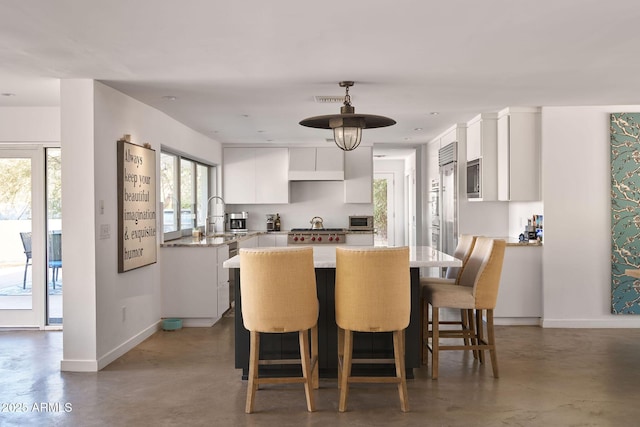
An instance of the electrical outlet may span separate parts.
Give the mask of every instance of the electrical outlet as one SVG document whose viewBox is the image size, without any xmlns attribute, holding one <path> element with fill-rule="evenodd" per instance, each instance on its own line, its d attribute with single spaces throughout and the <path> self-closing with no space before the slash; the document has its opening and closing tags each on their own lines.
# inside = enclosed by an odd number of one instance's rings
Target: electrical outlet
<svg viewBox="0 0 640 427">
<path fill-rule="evenodd" d="M 122 321 L 125 322 L 126 320 L 126 307 L 122 307 Z"/>
</svg>

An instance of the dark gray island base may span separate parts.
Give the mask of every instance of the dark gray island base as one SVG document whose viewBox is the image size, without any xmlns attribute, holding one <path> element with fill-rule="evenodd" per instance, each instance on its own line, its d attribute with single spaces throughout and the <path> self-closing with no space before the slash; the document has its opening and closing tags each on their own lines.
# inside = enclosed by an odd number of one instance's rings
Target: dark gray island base
<svg viewBox="0 0 640 427">
<path fill-rule="evenodd" d="M 337 326 L 335 320 L 335 268 L 315 268 L 320 312 L 318 322 L 319 347 L 318 353 L 319 374 L 321 378 L 337 378 Z M 411 268 L 411 310 L 410 323 L 405 332 L 405 346 L 406 378 L 413 378 L 413 368 L 420 368 L 420 291 L 419 268 Z M 235 367 L 242 370 L 242 379 L 246 380 L 248 376 L 250 337 L 249 331 L 244 328 L 241 309 L 242 305 L 240 290 L 240 269 L 234 268 L 231 273 L 235 275 Z M 354 359 L 393 358 L 392 332 L 387 333 L 354 333 Z M 298 333 L 280 334 L 271 334 L 263 333 L 260 338 L 260 357 L 266 359 L 299 359 Z M 354 374 L 396 375 L 394 364 L 354 364 L 352 370 Z M 298 365 L 260 365 L 260 376 L 271 376 L 300 375 L 301 370 Z"/>
</svg>

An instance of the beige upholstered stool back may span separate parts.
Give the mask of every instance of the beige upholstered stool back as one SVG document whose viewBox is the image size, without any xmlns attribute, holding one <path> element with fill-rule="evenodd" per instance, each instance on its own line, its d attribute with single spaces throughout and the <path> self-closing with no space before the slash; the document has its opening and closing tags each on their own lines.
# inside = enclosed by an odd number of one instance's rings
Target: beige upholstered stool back
<svg viewBox="0 0 640 427">
<path fill-rule="evenodd" d="M 289 332 L 309 329 L 317 323 L 319 309 L 318 304 L 312 247 L 298 247 L 286 248 L 245 248 L 240 250 L 240 284 L 242 299 L 242 311 L 244 326 L 248 331 L 269 332 Z"/>
<path fill-rule="evenodd" d="M 343 329 L 364 332 L 380 332 L 402 330 L 408 326 L 410 315 L 410 272 L 408 247 L 394 247 L 349 248 L 337 247 L 336 252 L 336 288 L 335 292 L 336 322 Z"/>
<path fill-rule="evenodd" d="M 474 309 L 495 309 L 506 244 L 505 240 L 500 240 L 483 237 L 478 237 L 473 250 L 461 274 L 459 282 L 462 286 L 473 287 L 473 295 L 475 300 Z"/>
<path fill-rule="evenodd" d="M 462 260 L 464 265 L 468 259 L 475 244 L 476 236 L 472 235 L 461 235 L 459 238 L 458 243 L 454 252 L 453 256 L 458 259 Z M 447 267 L 445 278 L 457 280 L 462 271 L 462 267 Z"/>
</svg>

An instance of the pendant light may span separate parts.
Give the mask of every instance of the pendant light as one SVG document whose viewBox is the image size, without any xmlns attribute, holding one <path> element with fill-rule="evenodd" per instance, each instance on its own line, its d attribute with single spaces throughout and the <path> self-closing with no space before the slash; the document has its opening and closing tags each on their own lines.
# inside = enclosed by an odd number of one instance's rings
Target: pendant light
<svg viewBox="0 0 640 427">
<path fill-rule="evenodd" d="M 367 128 L 376 128 L 394 125 L 396 121 L 387 117 L 375 115 L 363 114 L 355 114 L 355 108 L 351 105 L 351 101 L 349 93 L 349 88 L 354 85 L 354 81 L 341 81 L 338 86 L 344 87 L 346 92 L 345 96 L 344 103 L 340 110 L 340 114 L 318 116 L 312 117 L 302 120 L 299 124 L 308 127 L 326 129 L 333 129 L 334 133 L 334 141 L 339 148 L 345 151 L 350 151 L 355 149 L 359 146 L 362 136 L 362 129 Z"/>
</svg>

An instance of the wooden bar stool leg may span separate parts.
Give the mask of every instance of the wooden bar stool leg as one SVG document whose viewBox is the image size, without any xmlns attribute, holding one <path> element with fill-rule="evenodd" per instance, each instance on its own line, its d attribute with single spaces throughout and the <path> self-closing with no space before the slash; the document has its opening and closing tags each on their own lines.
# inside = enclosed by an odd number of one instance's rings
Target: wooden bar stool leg
<svg viewBox="0 0 640 427">
<path fill-rule="evenodd" d="M 405 372 L 404 349 L 404 331 L 393 331 L 394 353 L 396 371 L 396 375 L 399 379 L 398 388 L 401 410 L 406 413 L 409 409 L 408 404 L 408 395 L 406 383 Z"/>
<path fill-rule="evenodd" d="M 308 329 L 303 331 L 299 331 L 299 338 L 301 362 L 304 381 L 305 397 L 306 395 L 307 407 L 309 412 L 315 412 L 315 404 L 313 396 L 313 382 L 311 370 L 311 361 L 309 347 L 309 342 Z"/>
<path fill-rule="evenodd" d="M 421 364 L 426 365 L 428 362 L 428 352 L 427 348 L 428 342 L 428 304 L 425 298 L 421 298 L 421 311 L 420 309 L 421 316 L 420 329 L 421 349 L 420 353 L 421 359 Z"/>
<path fill-rule="evenodd" d="M 486 317 L 487 317 L 487 336 L 489 347 L 490 356 L 493 372 L 494 377 L 497 378 L 499 377 L 498 368 L 496 348 L 495 341 L 494 327 L 493 316 L 493 309 L 488 309 Z"/>
<path fill-rule="evenodd" d="M 314 390 L 319 388 L 319 374 L 318 351 L 318 329 L 317 324 L 311 329 L 311 352 L 312 374 L 312 382 Z"/>
<path fill-rule="evenodd" d="M 483 309 L 476 309 L 476 316 L 477 338 L 477 345 L 479 346 L 483 345 L 484 341 L 484 336 L 483 313 Z M 478 356 L 480 363 L 484 363 L 484 349 L 480 348 L 478 350 Z"/>
<path fill-rule="evenodd" d="M 432 380 L 436 380 L 438 376 L 439 352 L 439 307 L 432 307 Z"/>
<path fill-rule="evenodd" d="M 478 345 L 477 336 L 477 332 L 476 325 L 474 317 L 475 317 L 474 310 L 472 309 L 467 309 L 467 317 L 469 321 L 469 328 L 471 336 L 470 345 Z M 479 355 L 479 350 L 473 349 L 472 351 L 474 359 L 478 359 Z"/>
<path fill-rule="evenodd" d="M 468 311 L 461 308 L 460 313 L 460 319 L 461 327 L 463 331 L 463 342 L 465 346 L 469 345 L 470 339 L 466 333 L 466 332 L 469 328 Z"/>
<path fill-rule="evenodd" d="M 345 332 L 342 328 L 338 327 L 337 330 L 338 334 L 338 383 L 338 388 L 340 389 L 342 385 L 342 371 L 344 363 L 344 340 Z"/>
<path fill-rule="evenodd" d="M 252 413 L 253 411 L 255 394 L 258 388 L 258 373 L 259 351 L 259 343 L 260 341 L 259 332 L 251 331 L 250 334 L 250 353 L 249 368 L 248 381 L 247 396 L 245 410 L 246 413 Z"/>
<path fill-rule="evenodd" d="M 339 412 L 345 412 L 346 410 L 349 387 L 349 380 L 351 373 L 353 342 L 353 331 L 349 330 L 344 330 L 344 354 L 341 381 L 341 390 L 339 404 Z"/>
</svg>

